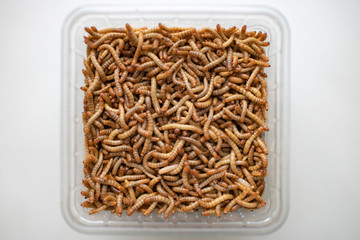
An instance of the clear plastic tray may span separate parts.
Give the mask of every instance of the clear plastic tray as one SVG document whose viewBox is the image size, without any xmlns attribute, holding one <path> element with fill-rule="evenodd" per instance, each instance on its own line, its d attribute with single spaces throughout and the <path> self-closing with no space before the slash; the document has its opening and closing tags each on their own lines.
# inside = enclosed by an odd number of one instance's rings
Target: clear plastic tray
<svg viewBox="0 0 360 240">
<path fill-rule="evenodd" d="M 278 11 L 267 7 L 235 5 L 217 6 L 163 6 L 152 5 L 146 6 L 86 6 L 77 9 L 70 14 L 63 25 L 62 40 L 62 102 L 61 115 L 62 119 L 61 160 L 62 181 L 61 192 L 61 206 L 64 218 L 74 228 L 82 232 L 95 233 L 133 233 L 192 232 L 203 233 L 220 232 L 227 234 L 253 234 L 268 233 L 280 227 L 286 218 L 288 210 L 288 200 L 289 124 L 289 28 L 285 19 Z M 271 66 L 267 71 L 269 109 L 268 114 L 268 125 L 270 129 L 265 136 L 269 151 L 268 175 L 266 179 L 266 185 L 263 197 L 267 203 L 266 207 L 252 211 L 245 209 L 241 209 L 218 218 L 214 216 L 203 217 L 200 213 L 177 213 L 166 219 L 155 214 L 145 217 L 137 212 L 130 217 L 124 214 L 120 217 L 105 211 L 99 214 L 89 215 L 87 210 L 79 205 L 84 199 L 81 195 L 83 174 L 82 169 L 84 154 L 84 138 L 81 114 L 83 109 L 83 93 L 80 89 L 83 83 L 83 61 L 86 51 L 86 47 L 83 40 L 85 26 L 95 26 L 99 29 L 107 27 L 123 27 L 127 22 L 135 27 L 140 26 L 155 27 L 160 22 L 170 26 L 215 27 L 218 23 L 226 27 L 247 25 L 249 30 L 263 31 L 267 33 L 270 44 L 267 51 Z"/>
</svg>

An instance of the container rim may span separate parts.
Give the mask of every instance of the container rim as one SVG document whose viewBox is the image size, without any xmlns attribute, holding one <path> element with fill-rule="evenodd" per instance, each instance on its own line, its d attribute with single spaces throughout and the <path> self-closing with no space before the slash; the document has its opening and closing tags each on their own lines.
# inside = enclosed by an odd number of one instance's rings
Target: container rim
<svg viewBox="0 0 360 240">
<path fill-rule="evenodd" d="M 290 153 L 290 66 L 290 28 L 286 19 L 282 13 L 276 9 L 272 7 L 264 5 L 230 4 L 223 5 L 215 4 L 210 4 L 205 6 L 194 3 L 183 6 L 176 4 L 162 3 L 156 2 L 151 4 L 138 6 L 134 3 L 118 4 L 93 4 L 80 6 L 71 11 L 64 19 L 61 30 L 61 108 L 60 106 L 61 126 L 60 156 L 61 164 L 61 200 L 60 202 L 61 212 L 68 225 L 75 230 L 82 233 L 101 234 L 120 234 L 128 235 L 136 233 L 142 236 L 146 234 L 167 235 L 173 233 L 178 233 L 196 235 L 208 235 L 225 231 L 229 235 L 237 235 L 240 233 L 243 235 L 264 235 L 274 232 L 282 226 L 287 218 L 289 211 L 289 175 Z M 277 23 L 283 34 L 281 35 L 282 47 L 282 55 L 281 64 L 286 63 L 287 68 L 283 68 L 281 73 L 282 83 L 282 93 L 284 100 L 282 104 L 283 130 L 280 134 L 284 147 L 281 154 L 282 159 L 281 169 L 283 169 L 281 181 L 281 211 L 275 220 L 268 225 L 260 227 L 242 227 L 238 229 L 232 228 L 146 228 L 140 229 L 136 227 L 111 227 L 87 226 L 78 221 L 74 221 L 75 216 L 71 213 L 69 206 L 69 198 L 68 193 L 70 181 L 66 175 L 70 164 L 65 153 L 68 153 L 69 145 L 66 141 L 69 137 L 69 133 L 67 125 L 69 120 L 69 93 L 65 90 L 69 83 L 66 74 L 68 68 L 66 63 L 68 54 L 66 41 L 69 37 L 71 27 L 77 19 L 90 13 L 117 12 L 123 8 L 127 8 L 141 12 L 157 11 L 162 12 L 166 11 L 172 13 L 184 11 L 191 12 L 225 12 L 246 11 L 249 15 L 255 13 L 265 15 L 277 20 Z M 174 5 L 176 8 L 171 9 Z"/>
</svg>

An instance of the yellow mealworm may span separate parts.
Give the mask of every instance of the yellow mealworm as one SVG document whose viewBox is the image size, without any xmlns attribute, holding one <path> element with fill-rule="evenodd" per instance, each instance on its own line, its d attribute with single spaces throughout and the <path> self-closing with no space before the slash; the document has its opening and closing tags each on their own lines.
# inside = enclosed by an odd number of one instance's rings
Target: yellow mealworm
<svg viewBox="0 0 360 240">
<path fill-rule="evenodd" d="M 183 169 L 182 174 L 182 180 L 184 187 L 185 187 L 190 190 L 193 190 L 194 188 L 194 187 L 190 185 L 188 179 L 188 175 L 190 170 L 189 166 L 185 166 Z"/>
<path fill-rule="evenodd" d="M 224 48 L 224 52 L 223 55 L 219 58 L 211 62 L 203 67 L 203 71 L 206 71 L 210 69 L 215 67 L 217 65 L 225 60 L 227 56 L 227 52 Z"/>
<path fill-rule="evenodd" d="M 241 205 L 243 207 L 251 209 L 256 208 L 258 204 L 257 202 L 251 202 L 253 203 L 246 202 L 242 200 L 238 199 L 235 200 L 237 204 Z"/>
<path fill-rule="evenodd" d="M 228 129 L 225 129 L 225 132 L 229 137 L 237 146 L 241 146 L 241 143 L 237 136 L 232 132 Z"/>
<path fill-rule="evenodd" d="M 155 208 L 156 208 L 158 202 L 153 202 L 144 213 L 145 217 L 146 216 L 152 213 Z"/>
<path fill-rule="evenodd" d="M 91 176 L 94 177 L 96 176 L 96 173 L 102 164 L 103 160 L 103 154 L 101 150 L 100 152 L 99 159 L 97 161 L 93 169 L 92 168 Z"/>
<path fill-rule="evenodd" d="M 125 185 L 126 188 L 133 187 L 143 184 L 149 183 L 150 181 L 150 179 L 148 178 L 144 179 L 142 179 L 135 181 L 131 182 L 127 182 Z M 127 179 L 124 180 L 127 181 Z"/>
<path fill-rule="evenodd" d="M 183 212 L 187 212 L 191 211 L 197 207 L 199 206 L 199 201 L 196 201 L 192 203 L 187 206 L 182 207 L 181 209 Z"/>
<path fill-rule="evenodd" d="M 89 46 L 94 49 L 96 49 L 97 48 L 107 40 L 117 38 L 122 38 L 126 36 L 126 34 L 122 33 L 109 33 L 102 36 L 102 37 L 95 42 L 94 43 L 88 42 L 88 46 Z"/>
<path fill-rule="evenodd" d="M 268 154 L 268 149 L 266 145 L 260 137 L 257 137 L 256 140 L 262 150 L 264 154 Z"/>
<path fill-rule="evenodd" d="M 137 48 L 134 55 L 132 62 L 131 66 L 132 65 L 133 65 L 137 62 L 139 55 L 140 57 L 140 51 L 141 53 L 144 37 L 143 33 L 144 32 L 140 31 L 138 38 Z"/>
<path fill-rule="evenodd" d="M 225 175 L 225 171 L 224 171 L 222 172 L 221 172 L 217 174 L 215 174 L 206 179 L 206 180 L 199 185 L 200 188 L 202 188 L 209 184 L 211 182 L 217 179 L 221 178 Z"/>
<path fill-rule="evenodd" d="M 167 124 L 159 128 L 161 130 L 166 130 L 173 129 L 177 128 L 181 130 L 185 130 L 192 131 L 199 134 L 203 134 L 201 133 L 203 132 L 201 128 L 191 125 L 180 124 L 170 123 L 171 124 Z"/>
<path fill-rule="evenodd" d="M 226 170 L 230 167 L 227 165 L 224 166 L 219 167 L 216 169 L 212 169 L 207 171 L 206 174 L 210 176 L 211 175 L 213 175 Z"/>
<path fill-rule="evenodd" d="M 181 193 L 185 194 L 189 192 L 189 189 L 182 187 L 174 187 L 171 189 L 175 192 Z"/>
<path fill-rule="evenodd" d="M 130 40 L 134 45 L 138 45 L 138 38 L 137 38 L 133 29 L 129 24 L 126 24 L 125 26 L 127 31 L 129 35 Z"/>
<path fill-rule="evenodd" d="M 156 185 L 159 181 L 160 183 L 161 177 L 156 177 L 154 178 L 150 181 L 148 186 L 152 189 L 155 185 L 155 183 Z"/>
<path fill-rule="evenodd" d="M 157 184 L 156 187 L 156 191 L 161 195 L 165 197 L 168 197 L 169 193 L 168 195 L 168 192 L 165 191 L 161 186 L 161 184 Z"/>
<path fill-rule="evenodd" d="M 166 210 L 164 216 L 166 218 L 168 218 L 171 212 L 175 206 L 175 202 L 173 198 L 170 196 L 169 195 L 170 202 L 169 206 Z"/>
<path fill-rule="evenodd" d="M 175 105 L 171 108 L 166 111 L 165 114 L 166 115 L 170 115 L 177 111 L 177 109 L 181 107 L 186 101 L 190 99 L 190 97 L 191 96 L 187 95 L 185 96 Z"/>
<path fill-rule="evenodd" d="M 247 154 L 249 151 L 251 145 L 254 140 L 255 139 L 259 136 L 264 129 L 263 130 L 263 126 L 262 126 L 258 128 L 250 138 L 246 141 L 243 151 L 244 154 Z"/>
<path fill-rule="evenodd" d="M 159 114 L 160 114 L 161 110 L 160 112 L 160 107 L 157 96 L 156 95 L 156 89 L 157 87 L 156 78 L 152 77 L 151 80 L 151 96 L 152 102 L 156 112 Z"/>
<path fill-rule="evenodd" d="M 148 56 L 162 69 L 166 71 L 170 69 L 169 66 L 165 65 L 154 53 L 148 52 L 147 51 L 147 56 Z"/>
<path fill-rule="evenodd" d="M 129 207 L 126 213 L 130 216 L 145 203 L 145 199 L 150 196 L 152 195 L 146 194 L 142 195 L 136 200 L 136 201 L 134 205 L 130 208 Z"/>
<path fill-rule="evenodd" d="M 209 130 L 210 125 L 213 120 L 214 112 L 214 111 L 213 107 L 210 107 L 210 109 L 208 117 L 206 123 L 205 121 L 203 132 L 204 130 L 204 136 L 206 140 L 209 140 L 210 139 Z"/>
<path fill-rule="evenodd" d="M 90 210 L 89 213 L 90 214 L 94 214 L 99 212 L 107 208 L 109 206 L 105 205 L 102 205 L 102 206 L 95 209 Z"/>
<path fill-rule="evenodd" d="M 132 151 L 132 148 L 131 147 L 127 145 L 123 145 L 114 147 L 109 146 L 105 144 L 102 144 L 103 148 L 108 151 L 111 152 L 129 151 Z"/>
<path fill-rule="evenodd" d="M 163 178 L 164 180 L 168 181 L 172 181 L 172 182 L 180 180 L 179 179 L 179 177 L 177 176 L 164 175 Z"/>
<path fill-rule="evenodd" d="M 115 211 L 118 216 L 122 216 L 121 215 L 123 211 L 123 207 L 122 205 L 123 199 L 123 194 L 121 193 L 117 195 L 116 202 L 116 209 Z"/>
<path fill-rule="evenodd" d="M 225 215 L 226 214 L 232 209 L 235 204 L 237 204 L 237 201 L 240 200 L 244 199 L 248 193 L 248 191 L 246 190 L 244 191 L 239 195 L 227 204 L 223 211 Z"/>
<path fill-rule="evenodd" d="M 113 47 L 107 44 L 104 44 L 100 46 L 97 50 L 99 51 L 103 49 L 107 49 L 110 52 L 119 68 L 123 70 L 126 70 L 126 67 L 125 66 L 120 59 L 118 55 Z"/>
<path fill-rule="evenodd" d="M 159 175 L 164 174 L 170 172 L 178 168 L 178 164 L 173 164 L 175 165 L 167 166 L 165 167 L 160 169 L 158 172 L 158 174 L 161 174 Z"/>
<path fill-rule="evenodd" d="M 221 138 L 223 139 L 230 145 L 234 152 L 238 160 L 241 161 L 242 159 L 242 155 L 240 150 L 234 141 L 229 137 L 226 134 L 222 133 L 221 134 Z"/>
<path fill-rule="evenodd" d="M 214 158 L 218 158 L 218 155 L 213 147 L 213 146 L 210 142 L 206 142 L 204 143 L 205 145 L 208 149 L 210 153 Z"/>
<path fill-rule="evenodd" d="M 162 202 L 168 205 L 172 204 L 170 199 L 163 196 L 157 195 L 150 195 L 152 196 L 147 196 L 145 197 L 145 201 L 146 203 L 150 203 L 155 201 L 156 202 Z"/>
<path fill-rule="evenodd" d="M 128 107 L 132 107 L 134 104 L 134 97 L 128 86 L 127 82 L 124 82 L 122 86 L 126 96 L 127 96 L 128 102 Z"/>
<path fill-rule="evenodd" d="M 267 125 L 258 117 L 254 114 L 248 110 L 246 111 L 246 115 L 254 121 L 259 125 L 262 126 L 265 131 L 268 131 L 269 129 Z"/>
<path fill-rule="evenodd" d="M 125 139 L 135 134 L 137 130 L 137 125 L 133 126 L 132 125 L 131 129 L 128 130 L 128 131 L 121 133 L 115 132 L 117 133 L 113 135 L 116 135 L 113 137 L 117 136 L 117 138 L 121 140 L 124 139 Z M 109 138 L 110 140 L 110 136 L 111 136 L 110 134 Z"/>
<path fill-rule="evenodd" d="M 164 160 L 157 163 L 149 162 L 146 164 L 151 168 L 161 168 L 168 165 L 169 163 L 169 161 L 168 160 Z"/>
<path fill-rule="evenodd" d="M 195 31 L 196 33 L 196 29 L 194 28 L 189 28 L 191 29 L 187 29 L 180 32 L 171 33 L 170 35 L 173 37 L 183 38 L 188 36 L 194 33 Z"/>
<path fill-rule="evenodd" d="M 201 199 L 199 200 L 199 204 L 203 207 L 208 208 L 212 208 L 216 206 L 218 204 L 227 200 L 230 200 L 234 198 L 234 195 L 230 194 L 225 194 L 217 198 L 210 202 L 206 202 Z"/>
<path fill-rule="evenodd" d="M 100 178 L 104 178 L 105 176 L 108 172 L 109 171 L 111 166 L 113 162 L 113 158 L 111 158 L 109 162 L 106 164 L 105 169 L 102 170 L 104 171 L 100 174 Z"/>
<path fill-rule="evenodd" d="M 138 168 L 140 170 L 149 177 L 153 179 L 156 178 L 155 176 L 150 173 L 142 166 L 138 164 L 130 162 L 124 161 L 125 164 L 129 166 L 134 168 Z M 149 184 L 150 186 L 151 181 Z"/>
<path fill-rule="evenodd" d="M 207 210 L 203 210 L 202 215 L 203 216 L 217 215 L 216 214 L 216 210 L 214 209 L 211 209 Z"/>
<path fill-rule="evenodd" d="M 243 88 L 237 85 L 230 82 L 227 83 L 229 87 L 239 92 L 244 95 L 249 99 L 254 102 L 260 104 L 265 104 L 266 102 L 266 100 L 262 98 L 258 98 L 253 95 L 252 93 L 247 91 Z"/>
<path fill-rule="evenodd" d="M 125 194 L 127 193 L 126 189 L 121 185 L 115 181 L 113 180 L 105 180 L 104 178 L 94 177 L 93 179 L 97 182 L 103 184 L 112 186 L 119 190 Z"/>
<path fill-rule="evenodd" d="M 121 177 L 115 176 L 115 180 L 118 181 L 119 181 L 132 180 L 130 181 L 144 179 L 146 178 L 146 175 L 126 175 L 128 176 L 123 176 Z"/>
<path fill-rule="evenodd" d="M 168 159 L 170 161 L 174 160 L 178 153 L 178 149 L 182 148 L 185 142 L 184 140 L 181 140 L 176 143 L 175 144 L 172 150 L 168 153 L 166 153 L 152 152 L 152 156 L 156 158 L 164 159 Z"/>
</svg>

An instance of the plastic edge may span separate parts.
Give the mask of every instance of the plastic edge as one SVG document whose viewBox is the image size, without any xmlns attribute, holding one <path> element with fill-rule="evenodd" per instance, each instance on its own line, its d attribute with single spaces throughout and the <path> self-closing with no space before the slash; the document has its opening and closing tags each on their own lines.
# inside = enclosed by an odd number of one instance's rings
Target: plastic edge
<svg viewBox="0 0 360 240">
<path fill-rule="evenodd" d="M 68 33 L 73 23 L 82 13 L 87 7 L 83 6 L 79 6 L 67 14 L 62 24 L 61 29 L 61 105 L 60 110 L 61 122 L 60 126 L 61 138 L 60 145 L 61 143 L 60 160 L 60 168 L 61 172 L 60 176 L 61 180 L 61 198 L 60 203 L 61 213 L 66 223 L 73 229 L 79 232 L 84 233 L 88 233 L 84 227 L 81 223 L 75 223 L 71 217 L 72 214 L 69 207 L 69 195 L 67 194 L 70 182 L 69 178 L 65 175 L 69 167 L 69 163 L 66 158 L 65 153 L 69 151 L 67 151 L 68 147 L 65 140 L 68 138 L 68 127 L 66 127 L 69 108 L 67 102 L 69 98 L 65 87 L 69 84 L 69 80 L 65 70 L 68 68 L 66 61 L 68 54 L 66 47 L 66 41 L 69 37 Z"/>
</svg>

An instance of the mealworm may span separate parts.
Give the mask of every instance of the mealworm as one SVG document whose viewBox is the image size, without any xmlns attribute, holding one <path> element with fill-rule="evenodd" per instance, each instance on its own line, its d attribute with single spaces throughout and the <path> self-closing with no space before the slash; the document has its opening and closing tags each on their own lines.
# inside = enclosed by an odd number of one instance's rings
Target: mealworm
<svg viewBox="0 0 360 240">
<path fill-rule="evenodd" d="M 237 204 L 241 205 L 243 207 L 247 208 L 252 209 L 257 207 L 258 203 L 256 202 L 251 203 L 247 202 L 237 199 L 235 200 Z"/>
<path fill-rule="evenodd" d="M 120 59 L 118 55 L 113 47 L 107 44 L 104 44 L 102 45 L 96 50 L 99 51 L 103 49 L 106 49 L 110 52 L 116 63 L 118 65 L 120 69 L 125 70 L 126 70 L 126 67 L 125 66 Z"/>
<path fill-rule="evenodd" d="M 225 129 L 225 132 L 229 137 L 237 146 L 241 146 L 242 145 L 241 142 L 237 136 L 232 132 L 228 129 Z"/>
<path fill-rule="evenodd" d="M 266 100 L 262 98 L 258 98 L 254 96 L 251 92 L 246 91 L 244 88 L 240 87 L 237 85 L 230 82 L 227 83 L 229 87 L 239 92 L 244 95 L 249 99 L 254 102 L 260 104 L 265 104 L 266 102 Z"/>
<path fill-rule="evenodd" d="M 151 168 L 161 168 L 168 165 L 169 163 L 169 161 L 168 160 L 164 160 L 157 163 L 149 162 L 146 164 Z"/>
<path fill-rule="evenodd" d="M 109 171 L 111 166 L 113 162 L 113 158 L 111 158 L 109 162 L 106 164 L 105 169 L 102 170 L 104 171 L 100 174 L 100 178 L 104 178 L 105 176 L 108 172 Z"/>
<path fill-rule="evenodd" d="M 169 70 L 169 66 L 165 65 L 154 53 L 148 52 L 147 51 L 147 56 L 151 58 L 160 68 L 166 71 Z"/>
<path fill-rule="evenodd" d="M 173 182 L 176 181 L 180 180 L 179 179 L 179 177 L 177 176 L 164 175 L 163 178 L 164 180 L 172 182 L 171 181 Z"/>
<path fill-rule="evenodd" d="M 93 43 L 89 41 L 87 43 L 88 46 L 94 49 L 96 49 L 97 48 L 107 40 L 115 38 L 122 38 L 126 36 L 126 34 L 122 33 L 109 33 L 102 36 L 102 37 L 95 42 Z"/>
<path fill-rule="evenodd" d="M 105 205 L 102 205 L 102 206 L 95 209 L 90 210 L 89 213 L 90 215 L 93 214 L 97 213 L 107 208 L 109 206 Z"/>
<path fill-rule="evenodd" d="M 211 62 L 203 67 L 203 71 L 207 71 L 208 70 L 215 67 L 217 65 L 225 60 L 227 56 L 227 51 L 224 49 L 223 55 L 219 58 Z"/>
<path fill-rule="evenodd" d="M 254 140 L 255 139 L 259 136 L 264 129 L 263 130 L 263 126 L 262 126 L 258 128 L 250 138 L 246 141 L 243 151 L 244 154 L 247 154 L 249 151 L 251 144 Z"/>
<path fill-rule="evenodd" d="M 115 180 L 118 181 L 119 181 L 132 180 L 130 181 L 144 179 L 146 178 L 146 175 L 125 175 L 127 176 L 123 176 L 121 177 L 115 176 Z"/>
<path fill-rule="evenodd" d="M 202 63 L 206 65 L 209 64 L 209 60 L 207 59 L 206 55 L 201 52 L 193 51 L 189 51 L 189 55 L 193 57 L 199 58 L 202 62 Z"/>
<path fill-rule="evenodd" d="M 242 157 L 241 151 L 240 150 L 234 141 L 229 137 L 226 134 L 222 133 L 221 134 L 221 138 L 225 140 L 230 146 L 234 152 L 238 160 L 241 161 Z"/>
<path fill-rule="evenodd" d="M 227 165 L 223 166 L 222 166 L 216 169 L 212 169 L 207 171 L 206 174 L 210 176 L 211 175 L 213 175 L 228 169 L 230 167 Z"/>
<path fill-rule="evenodd" d="M 188 100 L 191 98 L 189 97 L 191 96 L 187 95 L 185 96 L 176 104 L 171 108 L 165 112 L 165 116 L 166 114 L 167 116 L 172 114 L 179 108 Z"/>
<path fill-rule="evenodd" d="M 181 209 L 183 212 L 187 212 L 191 211 L 197 207 L 198 207 L 199 203 L 199 201 L 196 201 L 192 203 L 187 206 L 182 207 Z"/>
<path fill-rule="evenodd" d="M 135 181 L 131 182 L 127 182 L 125 185 L 126 188 L 134 187 L 139 185 L 149 183 L 150 181 L 150 179 L 148 178 L 144 179 L 142 179 Z M 127 179 L 124 180 L 127 181 Z"/>
<path fill-rule="evenodd" d="M 103 148 L 108 151 L 111 152 L 129 151 L 132 151 L 132 148 L 131 147 L 127 145 L 123 145 L 114 147 L 109 146 L 105 144 L 102 144 Z"/>
<path fill-rule="evenodd" d="M 225 194 L 221 196 L 210 202 L 206 202 L 201 200 L 200 198 L 199 203 L 202 207 L 208 208 L 211 208 L 224 201 L 229 200 L 234 198 L 235 197 L 231 194 Z"/>
<path fill-rule="evenodd" d="M 146 216 L 152 213 L 153 211 L 156 207 L 158 202 L 153 202 L 144 213 L 144 216 Z"/>
<path fill-rule="evenodd" d="M 211 182 L 217 179 L 221 178 L 225 175 L 225 171 L 224 171 L 222 172 L 221 172 L 217 174 L 215 174 L 208 178 L 198 186 L 201 188 L 202 188 L 207 185 Z"/>
<path fill-rule="evenodd" d="M 138 198 L 133 206 L 127 210 L 126 214 L 130 216 L 145 203 L 145 199 L 150 196 L 148 195 L 150 194 L 145 194 L 143 195 L 142 195 Z"/>
<path fill-rule="evenodd" d="M 112 186 L 119 190 L 125 194 L 127 193 L 126 189 L 121 185 L 115 181 L 113 180 L 105 180 L 104 178 L 94 177 L 93 179 L 97 182 L 103 184 Z"/>
<path fill-rule="evenodd" d="M 199 148 L 201 149 L 203 148 L 202 143 L 193 138 L 189 137 L 185 137 L 182 136 L 178 138 L 180 139 L 195 145 Z"/>
<path fill-rule="evenodd" d="M 142 31 L 140 31 L 139 34 L 138 39 L 137 48 L 134 55 L 131 65 L 134 65 L 137 61 L 140 55 L 140 51 L 141 53 L 144 38 L 145 38 Z"/>
<path fill-rule="evenodd" d="M 258 143 L 264 154 L 268 154 L 268 150 L 266 145 L 260 137 L 257 137 L 256 140 Z"/>
<path fill-rule="evenodd" d="M 152 156 L 156 158 L 164 159 L 168 159 L 168 161 L 170 161 L 174 160 L 178 153 L 178 149 L 182 148 L 185 142 L 184 140 L 181 140 L 176 143 L 175 144 L 172 150 L 168 153 L 166 153 L 152 152 Z"/>
<path fill-rule="evenodd" d="M 265 48 L 269 43 L 265 41 L 267 34 L 247 31 L 245 26 L 240 29 L 233 27 L 226 29 L 216 24 L 216 29 L 206 28 L 198 30 L 191 28 L 167 27 L 161 24 L 155 28 L 133 28 L 127 23 L 125 28 L 111 28 L 98 30 L 94 27 L 84 29 L 89 34 L 85 39 L 87 57 L 84 61 L 84 108 L 83 119 L 85 138 L 84 178 L 83 183 L 87 190 L 82 193 L 86 199 L 82 206 L 92 208 L 92 214 L 105 209 L 120 215 L 124 210 L 132 214 L 137 210 L 147 216 L 156 208 L 167 217 L 172 213 L 208 209 L 201 214 L 221 216 L 221 210 L 225 213 L 236 210 L 240 206 L 252 209 L 263 207 L 265 203 L 261 196 L 264 190 L 264 178 L 267 174 L 267 146 L 260 136 L 261 132 L 268 130 L 266 112 L 269 107 L 264 69 L 269 66 Z"/>
<path fill-rule="evenodd" d="M 138 45 L 138 38 L 137 38 L 135 33 L 131 26 L 127 23 L 125 26 L 127 31 L 129 35 L 130 40 L 134 45 Z"/>
<path fill-rule="evenodd" d="M 167 166 L 165 167 L 160 169 L 158 172 L 158 174 L 161 174 L 159 175 L 164 174 L 170 172 L 174 170 L 178 167 L 178 164 L 173 164 L 175 165 Z"/>
<path fill-rule="evenodd" d="M 167 191 L 164 190 L 161 186 L 161 184 L 157 184 L 156 187 L 156 191 L 161 195 L 165 197 L 169 197 L 167 196 L 169 195 Z"/>
<path fill-rule="evenodd" d="M 225 215 L 226 214 L 232 209 L 235 204 L 237 204 L 237 201 L 244 199 L 248 193 L 248 191 L 246 190 L 244 191 L 239 195 L 227 204 L 223 211 Z"/>
<path fill-rule="evenodd" d="M 268 131 L 269 129 L 267 125 L 258 117 L 254 114 L 248 110 L 246 111 L 246 115 L 254 121 L 259 125 L 262 126 L 265 131 Z"/>
<path fill-rule="evenodd" d="M 146 170 L 145 169 L 144 167 L 138 164 L 125 161 L 124 162 L 125 164 L 129 166 L 134 168 L 138 168 L 140 170 L 149 177 L 153 179 L 156 178 L 155 176 L 150 173 Z M 150 181 L 149 186 L 151 183 Z"/>
<path fill-rule="evenodd" d="M 192 131 L 196 133 L 201 134 L 203 133 L 202 129 L 201 129 L 198 127 L 191 125 L 179 124 L 173 123 L 169 123 L 171 124 L 167 124 L 159 128 L 161 130 L 166 130 L 173 129 L 177 128 L 181 130 L 185 130 Z"/>
<path fill-rule="evenodd" d="M 163 196 L 157 195 L 150 195 L 152 196 L 147 196 L 145 197 L 145 201 L 146 203 L 157 202 L 162 202 L 168 205 L 172 204 L 170 199 Z"/>
</svg>

